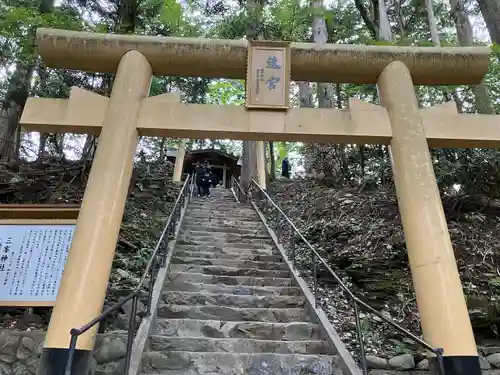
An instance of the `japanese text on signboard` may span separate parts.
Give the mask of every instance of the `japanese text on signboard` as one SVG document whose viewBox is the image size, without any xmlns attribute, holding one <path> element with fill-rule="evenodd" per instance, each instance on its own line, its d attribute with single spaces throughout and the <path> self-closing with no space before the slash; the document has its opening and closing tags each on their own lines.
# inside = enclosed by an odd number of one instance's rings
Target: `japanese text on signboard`
<svg viewBox="0 0 500 375">
<path fill-rule="evenodd" d="M 31 302 L 38 303 L 54 302 L 56 297 L 73 234 L 74 225 L 5 225 L 0 227 L 0 301 L 19 302 Z"/>
</svg>

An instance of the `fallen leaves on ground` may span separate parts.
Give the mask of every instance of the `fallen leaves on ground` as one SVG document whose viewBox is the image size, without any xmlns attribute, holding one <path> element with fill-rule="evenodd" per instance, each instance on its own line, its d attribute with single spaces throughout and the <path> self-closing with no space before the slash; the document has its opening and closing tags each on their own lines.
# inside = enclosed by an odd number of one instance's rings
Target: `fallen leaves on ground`
<svg viewBox="0 0 500 375">
<path fill-rule="evenodd" d="M 306 238 L 338 274 L 344 283 L 360 298 L 417 336 L 421 335 L 418 311 L 408 261 L 406 246 L 395 191 L 387 187 L 361 193 L 355 188 L 333 188 L 322 185 L 321 181 L 311 180 L 297 180 L 277 183 L 270 188 L 273 198 L 290 217 Z M 498 301 L 500 297 L 500 258 L 496 251 L 500 246 L 498 212 L 486 210 L 482 207 L 457 205 L 455 197 L 445 197 L 443 202 L 453 245 L 478 345 L 498 345 L 497 338 L 500 308 Z M 318 299 L 350 351 L 357 356 L 359 349 L 356 333 L 353 306 L 347 295 L 339 286 L 324 267 L 318 267 Z M 368 354 L 388 356 L 409 352 L 424 352 L 415 341 L 400 333 L 379 318 L 364 311 L 361 315 L 361 325 Z M 299 238 L 295 236 L 297 259 L 313 286 L 311 253 Z M 276 217 L 271 209 L 267 215 L 271 222 L 276 223 Z M 283 225 L 285 237 L 290 236 L 288 225 Z M 462 207 L 460 212 L 453 208 Z"/>
</svg>

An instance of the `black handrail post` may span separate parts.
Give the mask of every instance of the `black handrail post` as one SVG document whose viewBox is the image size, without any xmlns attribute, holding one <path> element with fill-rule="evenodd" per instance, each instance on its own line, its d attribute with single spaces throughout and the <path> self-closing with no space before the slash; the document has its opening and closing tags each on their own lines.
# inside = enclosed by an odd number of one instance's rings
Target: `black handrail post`
<svg viewBox="0 0 500 375">
<path fill-rule="evenodd" d="M 124 364 L 124 375 L 128 375 L 130 366 L 132 350 L 134 336 L 135 326 L 135 318 L 137 313 L 138 297 L 137 293 L 132 300 L 132 306 L 130 315 L 129 320 L 129 326 L 127 338 L 127 346 Z"/>
<path fill-rule="evenodd" d="M 79 336 L 77 330 L 72 329 L 70 333 L 71 335 L 70 343 L 69 348 L 68 359 L 66 364 L 65 369 L 64 375 L 71 375 L 73 362 L 74 355 L 76 348 L 77 341 Z"/>
<path fill-rule="evenodd" d="M 362 328 L 360 320 L 359 311 L 358 305 L 357 304 L 355 300 L 353 300 L 353 303 L 355 315 L 356 327 L 358 339 L 360 346 L 360 356 L 361 364 L 363 375 L 368 375 L 364 345 L 364 342 Z"/>
<path fill-rule="evenodd" d="M 165 240 L 165 235 L 163 232 L 160 239 L 160 243 L 161 263 L 165 268 L 166 264 L 168 249 L 168 245 L 166 241 Z"/>
<path fill-rule="evenodd" d="M 313 279 L 314 285 L 313 283 L 314 302 L 314 307 L 317 308 L 317 298 L 318 300 L 317 293 L 318 282 L 317 279 L 317 274 L 316 257 L 315 252 L 312 252 L 312 259 L 313 275 Z"/>
<path fill-rule="evenodd" d="M 290 234 L 291 240 L 290 238 L 291 256 L 293 265 L 296 267 L 296 262 L 295 243 L 295 237 L 294 232 L 292 227 L 290 225 Z"/>
<path fill-rule="evenodd" d="M 156 272 L 156 257 L 153 262 L 152 266 L 150 269 L 150 274 L 148 290 L 148 294 L 146 308 L 146 316 L 150 316 L 152 307 L 151 305 L 152 303 L 152 298 L 155 280 Z"/>
<path fill-rule="evenodd" d="M 280 241 L 280 229 L 279 225 L 280 219 L 280 212 L 277 210 L 275 210 L 275 221 L 276 219 L 275 226 L 276 235 L 277 237 L 279 243 Z"/>
<path fill-rule="evenodd" d="M 435 355 L 436 355 L 438 371 L 439 375 L 445 375 L 444 365 L 443 358 L 443 349 L 439 348 L 434 350 L 433 351 Z"/>
</svg>

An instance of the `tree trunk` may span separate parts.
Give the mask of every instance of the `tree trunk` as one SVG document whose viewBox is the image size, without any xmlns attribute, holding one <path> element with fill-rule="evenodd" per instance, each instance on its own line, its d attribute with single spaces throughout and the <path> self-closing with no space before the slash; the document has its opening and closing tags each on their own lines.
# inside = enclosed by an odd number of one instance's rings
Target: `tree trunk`
<svg viewBox="0 0 500 375">
<path fill-rule="evenodd" d="M 299 87 L 299 97 L 300 107 L 313 108 L 313 99 L 311 85 L 307 82 L 297 82 Z M 304 152 L 305 165 L 306 173 L 311 173 L 314 165 L 313 158 L 308 151 L 315 147 L 313 144 L 306 144 L 304 148 L 307 152 Z"/>
<path fill-rule="evenodd" d="M 484 20 L 486 24 L 492 42 L 496 44 L 500 44 L 500 2 L 497 0 L 477 0 L 478 4 Z"/>
<path fill-rule="evenodd" d="M 8 114 L 6 127 L 0 136 L 0 159 L 8 160 L 17 154 L 19 147 L 16 143 L 20 141 L 20 137 L 18 137 L 18 126 L 21 115 L 28 97 L 31 85 L 31 80 L 36 64 L 35 41 L 36 27 L 34 26 L 29 29 L 21 56 L 24 56 L 26 60 L 22 61 L 18 60 L 16 63 L 16 69 L 9 79 L 8 86 L 3 105 Z M 43 14 L 52 12 L 54 0 L 40 0 L 38 11 Z"/>
<path fill-rule="evenodd" d="M 359 12 L 367 28 L 369 29 L 370 33 L 374 39 L 378 39 L 378 28 L 376 24 L 376 22 L 371 15 L 369 11 L 365 6 L 365 4 L 364 0 L 355 0 L 355 5 Z"/>
<path fill-rule="evenodd" d="M 119 10 L 119 21 L 117 26 L 118 33 L 123 34 L 130 34 L 134 33 L 136 24 L 137 16 L 137 11 L 138 7 L 137 0 L 125 0 L 119 3 L 121 3 Z"/>
<path fill-rule="evenodd" d="M 271 181 L 275 181 L 276 179 L 276 162 L 274 148 L 274 142 L 270 141 L 269 144 L 269 148 L 270 168 L 270 179 Z"/>
<path fill-rule="evenodd" d="M 39 91 L 38 95 L 41 95 L 43 88 L 46 88 L 48 84 L 49 76 L 47 69 L 41 61 L 38 67 L 37 72 L 39 79 Z M 40 140 L 37 154 L 37 158 L 40 158 L 44 156 L 47 138 L 48 138 L 48 133 L 40 133 Z"/>
<path fill-rule="evenodd" d="M 31 76 L 32 76 L 35 65 L 34 59 L 27 61 L 18 61 L 16 70 L 12 75 L 9 81 L 6 96 L 2 107 L 8 112 L 7 125 L 0 137 L 0 158 L 4 160 L 8 160 L 14 157 L 16 146 L 16 138 L 19 121 L 21 115 L 29 94 Z M 33 43 L 34 35 L 32 31 L 28 37 L 28 45 Z"/>
<path fill-rule="evenodd" d="M 432 43 L 433 41 L 434 46 L 439 47 L 441 46 L 440 41 L 440 37 L 434 12 L 433 5 L 433 0 L 425 0 L 425 3 L 427 12 L 430 31 L 431 37 Z"/>
<path fill-rule="evenodd" d="M 88 136 L 87 134 L 86 140 L 84 146 L 82 150 L 81 160 L 92 160 L 95 149 L 95 146 L 97 141 L 97 137 L 94 136 L 89 134 Z"/>
<path fill-rule="evenodd" d="M 452 17 L 456 26 L 457 34 L 457 38 L 460 45 L 465 46 L 473 46 L 473 29 L 465 9 L 465 4 L 463 0 L 450 0 Z M 494 114 L 494 110 L 491 102 L 489 98 L 488 88 L 486 84 L 482 83 L 472 88 L 475 95 L 475 106 L 478 112 L 482 114 Z"/>
<path fill-rule="evenodd" d="M 392 32 L 387 12 L 387 8 L 384 0 L 378 0 L 379 20 L 378 40 L 392 42 L 393 38 Z"/>
<path fill-rule="evenodd" d="M 48 135 L 48 133 L 40 133 L 40 140 L 39 144 L 38 155 L 37 154 L 38 159 L 42 158 L 44 155 L 47 141 Z"/>
<path fill-rule="evenodd" d="M 257 150 L 255 141 L 243 141 L 242 163 L 240 185 L 246 193 L 249 189 L 252 178 L 257 177 L 257 156 L 256 152 Z M 264 0 L 247 0 L 246 7 L 248 21 L 246 33 L 247 37 L 247 40 L 257 40 L 263 35 L 262 30 L 263 21 L 261 23 L 264 4 Z"/>
<path fill-rule="evenodd" d="M 299 95 L 300 107 L 311 108 L 313 107 L 313 100 L 311 87 L 309 83 L 307 82 L 298 82 L 299 90 Z"/>
</svg>

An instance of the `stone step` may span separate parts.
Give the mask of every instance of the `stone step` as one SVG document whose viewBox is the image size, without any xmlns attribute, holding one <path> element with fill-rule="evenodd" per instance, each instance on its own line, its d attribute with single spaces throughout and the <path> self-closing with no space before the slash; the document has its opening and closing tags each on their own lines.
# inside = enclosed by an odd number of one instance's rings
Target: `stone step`
<svg viewBox="0 0 500 375">
<path fill-rule="evenodd" d="M 225 209 L 232 209 L 236 210 L 243 209 L 252 209 L 247 204 L 227 201 L 223 201 L 219 199 L 205 200 L 206 199 L 197 200 L 190 201 L 190 208 L 199 208 L 203 209 L 208 208 L 216 210 Z"/>
<path fill-rule="evenodd" d="M 209 201 L 214 202 L 226 202 L 232 203 L 236 202 L 234 197 L 232 193 L 231 192 L 229 196 L 227 193 L 221 193 L 214 191 L 216 190 L 211 189 L 211 196 L 210 198 L 206 198 L 198 197 L 197 194 L 197 190 L 195 189 L 193 196 L 192 202 L 205 202 Z"/>
<path fill-rule="evenodd" d="M 160 335 L 154 335 L 150 338 L 148 347 L 145 351 L 152 352 L 188 351 L 193 352 L 217 352 L 240 353 L 266 353 L 289 354 L 336 354 L 329 342 L 317 340 L 297 341 L 284 341 L 262 340 L 238 338 L 211 338 L 189 337 L 168 337 Z"/>
<path fill-rule="evenodd" d="M 183 243 L 198 245 L 225 244 L 229 245 L 232 247 L 240 247 L 250 245 L 258 247 L 271 246 L 274 244 L 272 238 L 258 238 L 252 236 L 234 235 L 225 235 L 221 236 L 216 234 L 198 235 L 193 232 L 188 233 L 184 233 L 179 235 L 179 240 Z"/>
<path fill-rule="evenodd" d="M 228 205 L 224 206 L 219 204 L 207 202 L 203 204 L 199 204 L 194 201 L 189 204 L 188 209 L 188 213 L 197 212 L 211 212 L 220 214 L 223 213 L 235 213 L 238 215 L 248 214 L 257 215 L 256 211 L 251 207 L 247 205 L 234 206 Z"/>
<path fill-rule="evenodd" d="M 204 228 L 232 228 L 257 229 L 265 229 L 265 226 L 260 220 L 256 221 L 237 221 L 222 219 L 198 219 L 194 218 L 189 221 L 184 222 L 183 228 L 196 230 L 201 227 Z"/>
<path fill-rule="evenodd" d="M 269 232 L 263 226 L 259 228 L 252 228 L 221 226 L 215 226 L 211 223 L 207 223 L 207 224 L 195 226 L 195 225 L 188 226 L 183 226 L 180 233 L 195 234 L 200 236 L 215 235 L 234 235 L 255 236 L 258 238 L 270 238 Z"/>
<path fill-rule="evenodd" d="M 281 287 L 269 286 L 263 287 L 248 285 L 235 285 L 211 284 L 192 282 L 184 282 L 170 281 L 163 286 L 163 291 L 167 292 L 170 291 L 195 292 L 213 294 L 225 294 L 244 295 L 267 296 L 300 296 L 301 292 L 300 288 L 294 287 Z"/>
<path fill-rule="evenodd" d="M 222 220 L 244 222 L 249 222 L 254 223 L 261 222 L 260 218 L 255 212 L 252 214 L 244 214 L 237 212 L 218 212 L 203 210 L 198 210 L 197 212 L 193 212 L 187 211 L 185 215 L 185 219 L 187 223 L 191 222 L 195 220 Z"/>
<path fill-rule="evenodd" d="M 200 273 L 208 275 L 221 276 L 247 276 L 271 278 L 288 278 L 291 273 L 287 270 L 264 270 L 253 268 L 244 268 L 230 267 L 218 266 L 202 265 L 180 264 L 170 264 L 170 272 L 176 273 L 180 272 L 193 273 Z"/>
<path fill-rule="evenodd" d="M 241 239 L 254 239 L 271 240 L 268 230 L 262 229 L 253 230 L 251 229 L 246 229 L 240 228 L 239 230 L 235 230 L 239 228 L 233 228 L 225 229 L 217 231 L 207 227 L 208 228 L 187 229 L 189 230 L 184 229 L 180 231 L 181 235 L 189 236 L 194 238 L 203 237 L 212 238 L 216 238 L 233 239 L 237 241 Z"/>
<path fill-rule="evenodd" d="M 257 228 L 258 229 L 265 227 L 264 225 L 258 217 L 252 218 L 250 219 L 246 217 L 247 220 L 233 219 L 229 217 L 212 217 L 208 216 L 196 217 L 191 217 L 183 222 L 185 226 L 190 227 L 198 225 L 229 227 Z"/>
<path fill-rule="evenodd" d="M 186 212 L 186 216 L 190 218 L 201 218 L 201 217 L 218 219 L 221 218 L 223 219 L 238 220 L 241 218 L 245 218 L 255 220 L 260 220 L 258 214 L 252 209 L 242 209 L 220 210 L 216 210 L 196 208 L 192 208 L 188 205 L 188 209 Z"/>
<path fill-rule="evenodd" d="M 271 295 L 265 296 L 226 294 L 220 294 L 192 292 L 166 291 L 162 293 L 162 302 L 165 304 L 179 305 L 218 306 L 225 306 L 241 308 L 300 308 L 304 306 L 304 297 L 298 296 L 275 296 Z"/>
<path fill-rule="evenodd" d="M 214 194 L 211 190 L 211 196 L 210 198 L 206 198 L 195 196 L 193 200 L 192 199 L 192 203 L 204 203 L 204 202 L 221 203 L 219 202 L 231 204 L 236 202 L 233 195 L 229 196 Z"/>
<path fill-rule="evenodd" d="M 276 287 L 294 287 L 292 279 L 288 277 L 284 278 L 260 277 L 246 276 L 209 275 L 201 273 L 194 273 L 196 272 L 189 273 L 180 271 L 182 272 L 168 272 L 166 283 L 174 281 L 177 282 L 190 282 L 210 284 L 224 284 L 227 286 L 234 286 L 241 285 L 259 287 L 275 286 Z"/>
<path fill-rule="evenodd" d="M 227 321 L 215 320 L 181 319 L 156 319 L 155 323 L 155 334 L 167 337 L 230 338 L 286 341 L 315 340 L 321 340 L 322 335 L 320 325 L 304 322 L 276 323 L 264 322 Z"/>
<path fill-rule="evenodd" d="M 222 260 L 226 259 L 233 260 L 244 260 L 260 262 L 283 262 L 281 255 L 268 255 L 254 254 L 249 252 L 243 253 L 239 251 L 232 252 L 228 253 L 219 252 L 201 251 L 188 251 L 180 249 L 177 249 L 174 254 L 175 257 L 204 258 L 202 259 L 218 259 Z"/>
<path fill-rule="evenodd" d="M 146 352 L 143 357 L 142 366 L 142 374 L 175 375 L 272 375 L 295 375 L 304 374 L 327 375 L 341 375 L 342 371 L 337 363 L 338 359 L 334 356 L 258 353 L 254 354 L 232 353 L 212 353 L 172 351 L 163 353 L 159 352 Z"/>
<path fill-rule="evenodd" d="M 218 259 L 186 257 L 180 257 L 176 255 L 172 259 L 171 264 L 201 265 L 208 266 L 217 266 L 237 268 L 253 268 L 261 270 L 278 270 L 289 271 L 288 267 L 285 263 L 279 262 L 267 262 L 244 260 L 222 259 Z"/>
<path fill-rule="evenodd" d="M 279 254 L 278 250 L 276 249 L 274 245 L 266 245 L 244 244 L 213 245 L 201 244 L 197 243 L 193 243 L 189 241 L 185 241 L 179 238 L 176 244 L 176 249 L 190 250 L 195 251 L 205 251 L 225 253 L 247 253 L 268 255 Z"/>
<path fill-rule="evenodd" d="M 170 305 L 160 304 L 157 309 L 157 315 L 159 318 L 172 319 L 188 319 L 211 320 L 231 321 L 284 322 L 305 322 L 309 319 L 304 308 L 271 309 L 273 308 L 242 308 L 223 306 L 205 306 L 193 305 L 189 306 L 181 305 Z"/>
</svg>

